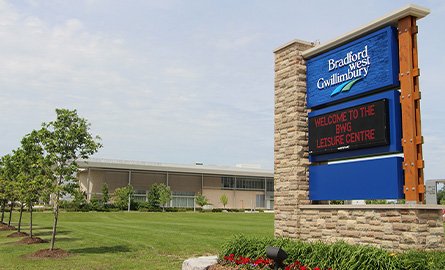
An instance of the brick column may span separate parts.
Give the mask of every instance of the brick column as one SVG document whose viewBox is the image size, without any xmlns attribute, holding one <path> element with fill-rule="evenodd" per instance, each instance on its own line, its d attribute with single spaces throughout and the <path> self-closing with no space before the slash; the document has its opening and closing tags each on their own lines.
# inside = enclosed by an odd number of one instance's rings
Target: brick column
<svg viewBox="0 0 445 270">
<path fill-rule="evenodd" d="M 301 52 L 311 48 L 313 44 L 302 41 L 293 41 L 275 51 L 275 100 L 274 163 L 274 186 L 275 232 L 276 236 L 299 238 L 299 205 L 308 204 L 308 164 L 308 124 L 306 104 L 306 65 Z"/>
</svg>

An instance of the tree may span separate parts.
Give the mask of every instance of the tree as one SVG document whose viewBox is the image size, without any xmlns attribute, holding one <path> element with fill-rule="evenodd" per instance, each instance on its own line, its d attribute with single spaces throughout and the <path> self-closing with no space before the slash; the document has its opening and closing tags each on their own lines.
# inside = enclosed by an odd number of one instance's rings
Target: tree
<svg viewBox="0 0 445 270">
<path fill-rule="evenodd" d="M 444 186 L 438 191 L 437 192 L 437 203 L 443 205 L 445 205 L 445 186 Z"/>
<path fill-rule="evenodd" d="M 6 205 L 8 201 L 9 198 L 8 187 L 9 182 L 8 181 L 4 175 L 4 162 L 7 157 L 5 156 L 0 159 L 0 193 L 1 213 L 1 217 L 0 224 L 5 224 L 4 221 Z"/>
<path fill-rule="evenodd" d="M 86 159 L 93 154 L 97 152 L 102 145 L 99 143 L 100 137 L 94 137 L 90 132 L 90 125 L 86 119 L 79 117 L 76 110 L 60 109 L 56 109 L 56 120 L 51 122 L 42 124 L 41 139 L 45 154 L 49 159 L 53 181 L 51 190 L 54 195 L 52 202 L 53 206 L 54 221 L 50 246 L 50 250 L 54 250 L 59 213 L 59 202 L 62 196 L 73 193 L 78 186 L 77 179 L 75 176 L 78 168 L 76 160 L 81 159 Z"/>
<path fill-rule="evenodd" d="M 37 203 L 47 192 L 51 185 L 51 181 L 49 164 L 43 155 L 43 150 L 39 131 L 34 131 L 24 136 L 21 141 L 21 146 L 13 152 L 16 159 L 19 172 L 17 179 L 17 186 L 18 197 L 21 203 L 20 215 L 18 227 L 18 231 L 20 231 L 23 207 L 26 203 L 29 209 L 30 215 L 29 225 L 30 237 L 33 237 L 33 204 Z"/>
<path fill-rule="evenodd" d="M 147 195 L 147 199 L 149 203 L 152 207 L 157 208 L 161 207 L 164 212 L 165 210 L 165 206 L 171 199 L 171 191 L 170 187 L 162 183 L 157 183 L 153 184 L 149 191 Z"/>
<path fill-rule="evenodd" d="M 102 192 L 102 201 L 104 205 L 104 207 L 106 207 L 108 203 L 110 198 L 109 193 L 108 185 L 105 183 L 104 183 L 101 190 Z"/>
<path fill-rule="evenodd" d="M 225 208 L 228 203 L 228 198 L 226 194 L 223 194 L 222 196 L 221 194 L 220 201 L 223 205 L 223 208 Z"/>
<path fill-rule="evenodd" d="M 132 200 L 134 191 L 132 186 L 131 185 L 127 185 L 127 186 L 119 188 L 117 188 L 114 192 L 114 203 L 119 209 L 124 210 L 128 207 Z"/>
<path fill-rule="evenodd" d="M 3 179 L 3 192 L 4 192 L 3 196 L 5 200 L 10 202 L 9 216 L 8 225 L 9 226 L 11 225 L 12 213 L 13 211 L 14 201 L 16 201 L 18 192 L 17 191 L 17 184 L 16 180 L 18 176 L 19 172 L 17 159 L 17 155 L 6 154 L 8 155 L 3 156 L 0 162 L 2 179 Z"/>
<path fill-rule="evenodd" d="M 201 207 L 203 207 L 203 206 L 208 204 L 208 200 L 205 196 L 200 193 L 199 192 L 195 199 L 196 203 Z"/>
</svg>

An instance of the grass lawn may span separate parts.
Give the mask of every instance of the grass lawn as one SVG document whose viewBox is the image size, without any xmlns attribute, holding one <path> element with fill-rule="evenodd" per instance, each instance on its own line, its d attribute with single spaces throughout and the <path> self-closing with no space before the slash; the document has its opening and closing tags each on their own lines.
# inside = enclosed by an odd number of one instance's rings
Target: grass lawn
<svg viewBox="0 0 445 270">
<path fill-rule="evenodd" d="M 273 236 L 273 214 L 257 213 L 253 214 L 247 213 L 166 213 L 118 212 L 105 213 L 99 212 L 63 212 L 60 214 L 56 247 L 69 251 L 72 255 L 63 259 L 32 259 L 25 256 L 40 249 L 49 248 L 49 243 L 45 244 L 24 245 L 15 243 L 20 238 L 6 238 L 12 231 L 0 231 L 0 269 L 149 269 L 180 269 L 182 262 L 189 257 L 205 255 L 216 255 L 220 245 L 234 234 L 242 233 L 247 235 L 268 236 Z M 52 212 L 34 213 L 35 235 L 47 240 L 51 238 Z M 18 214 L 14 212 L 12 221 L 16 221 Z M 28 222 L 28 214 L 26 214 L 23 221 Z M 29 227 L 23 226 L 25 232 Z"/>
</svg>

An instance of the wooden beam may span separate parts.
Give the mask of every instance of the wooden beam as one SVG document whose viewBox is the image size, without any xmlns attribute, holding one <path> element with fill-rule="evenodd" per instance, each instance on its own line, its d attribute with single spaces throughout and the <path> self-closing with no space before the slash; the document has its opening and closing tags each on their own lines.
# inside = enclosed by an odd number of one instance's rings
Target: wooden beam
<svg viewBox="0 0 445 270">
<path fill-rule="evenodd" d="M 420 105 L 419 74 L 417 44 L 417 34 L 418 30 L 415 17 L 408 16 L 398 21 L 399 58 L 400 72 L 399 76 L 401 91 L 402 123 L 402 143 L 404 155 L 404 160 L 403 165 L 405 177 L 404 191 L 405 197 L 407 203 L 423 203 L 425 190 L 424 184 L 423 173 L 424 162 L 423 161 L 422 146 L 423 140 L 421 132 Z"/>
</svg>

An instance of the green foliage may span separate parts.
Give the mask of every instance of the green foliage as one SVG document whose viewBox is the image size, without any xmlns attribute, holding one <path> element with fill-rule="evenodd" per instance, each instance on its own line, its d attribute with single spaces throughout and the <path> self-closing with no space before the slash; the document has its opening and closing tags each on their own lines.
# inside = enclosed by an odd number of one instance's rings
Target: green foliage
<svg viewBox="0 0 445 270">
<path fill-rule="evenodd" d="M 86 199 L 86 195 L 85 193 L 80 191 L 81 190 L 76 190 L 74 193 L 74 197 L 72 201 L 72 206 L 73 206 L 75 211 L 88 211 L 88 204 Z"/>
<path fill-rule="evenodd" d="M 387 200 L 366 200 L 365 203 L 368 204 L 388 204 Z"/>
<path fill-rule="evenodd" d="M 132 186 L 131 185 L 127 185 L 127 186 L 119 188 L 117 188 L 114 192 L 114 205 L 118 208 L 122 210 L 124 210 L 128 208 L 128 203 L 130 198 L 130 204 L 132 203 L 133 199 L 133 195 L 134 191 Z"/>
<path fill-rule="evenodd" d="M 228 203 L 228 198 L 226 194 L 223 194 L 222 196 L 221 194 L 220 201 L 223 205 L 224 209 Z"/>
<path fill-rule="evenodd" d="M 163 210 L 159 207 L 154 206 L 149 202 L 139 202 L 137 206 L 137 210 L 141 212 L 160 212 Z"/>
<path fill-rule="evenodd" d="M 104 183 L 101 190 L 102 192 L 102 201 L 105 207 L 108 203 L 110 198 L 108 186 L 106 183 Z"/>
<path fill-rule="evenodd" d="M 198 193 L 198 194 L 195 198 L 196 205 L 197 203 L 200 207 L 204 207 L 203 206 L 208 204 L 208 200 L 205 196 L 200 193 Z"/>
<path fill-rule="evenodd" d="M 403 253 L 398 256 L 400 260 L 400 265 L 401 269 L 429 270 L 429 269 L 440 270 L 445 269 L 445 252 L 431 251 L 426 252 L 424 251 L 408 251 L 410 252 Z"/>
<path fill-rule="evenodd" d="M 52 187 L 54 193 L 58 195 L 55 200 L 57 200 L 64 195 L 73 193 L 77 187 L 76 184 L 77 181 L 76 174 L 78 168 L 75 160 L 82 159 L 86 159 L 97 151 L 102 145 L 97 141 L 101 140 L 98 136 L 94 137 L 90 134 L 90 125 L 87 120 L 78 116 L 76 110 L 60 109 L 56 109 L 56 120 L 51 122 L 42 124 L 41 137 L 44 150 L 50 162 L 52 171 L 51 172 L 55 179 L 54 183 Z"/>
<path fill-rule="evenodd" d="M 369 246 L 359 245 L 352 245 L 342 242 L 338 242 L 329 244 L 318 242 L 309 243 L 282 238 L 260 237 L 249 237 L 242 235 L 236 235 L 222 246 L 219 255 L 220 258 L 233 254 L 240 256 L 248 257 L 253 259 L 266 256 L 265 252 L 266 246 L 277 246 L 286 251 L 289 256 L 284 263 L 289 264 L 297 260 L 312 268 L 317 267 L 324 269 L 367 269 L 372 270 L 385 269 L 400 270 L 407 269 L 432 270 L 445 269 L 445 252 L 436 252 L 414 251 L 398 254 L 392 253 L 383 249 Z"/>
<path fill-rule="evenodd" d="M 151 186 L 151 187 L 147 195 L 147 199 L 149 204 L 150 204 L 151 208 L 158 208 L 162 207 L 163 211 L 165 206 L 171 199 L 171 191 L 170 187 L 162 183 L 156 183 Z"/>
<path fill-rule="evenodd" d="M 76 160 L 81 159 L 86 159 L 97 151 L 102 146 L 98 141 L 101 139 L 97 136 L 93 137 L 90 132 L 90 125 L 87 120 L 78 116 L 76 110 L 60 109 L 56 109 L 56 120 L 51 122 L 42 124 L 42 128 L 39 132 L 39 136 L 43 147 L 44 153 L 51 169 L 50 175 L 54 178 L 50 189 L 55 196 L 53 203 L 54 207 L 54 215 L 53 232 L 51 240 L 50 249 L 52 250 L 54 246 L 58 220 L 59 208 L 59 202 L 62 197 L 67 194 L 72 194 L 78 187 L 76 173 L 78 168 Z"/>
<path fill-rule="evenodd" d="M 437 202 L 438 204 L 445 205 L 445 186 L 444 186 L 439 190 L 437 192 Z"/>
<path fill-rule="evenodd" d="M 41 131 L 35 131 L 35 130 L 28 134 L 21 140 L 21 147 L 13 152 L 17 157 L 19 161 L 18 168 L 20 171 L 17 180 L 19 186 L 18 191 L 20 192 L 19 199 L 29 205 L 36 203 L 49 194 L 51 185 L 53 180 L 50 173 L 50 164 L 47 159 L 43 154 L 43 150 L 41 142 Z"/>
</svg>

